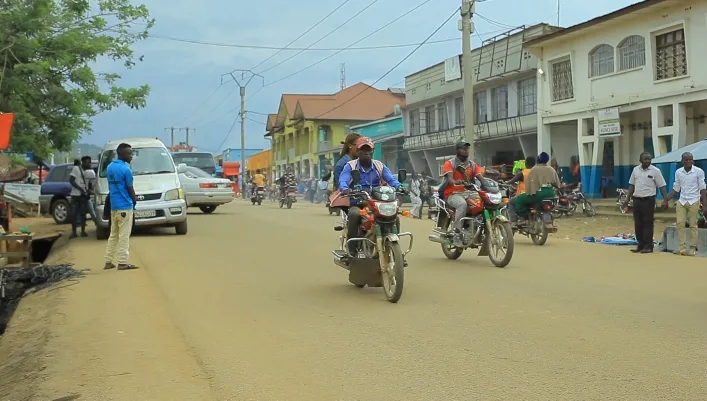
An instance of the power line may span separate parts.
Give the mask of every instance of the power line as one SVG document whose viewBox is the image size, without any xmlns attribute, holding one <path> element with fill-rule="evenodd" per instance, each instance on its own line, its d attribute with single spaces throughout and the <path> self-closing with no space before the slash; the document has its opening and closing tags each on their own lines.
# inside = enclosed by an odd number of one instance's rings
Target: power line
<svg viewBox="0 0 707 401">
<path fill-rule="evenodd" d="M 431 1 L 432 0 L 426 0 L 377 29 L 363 37 L 352 43 L 349 47 L 353 46 L 372 36 L 386 28 L 402 19 Z M 334 53 L 316 62 L 293 73 L 275 81 L 269 83 L 265 86 L 270 86 L 282 81 L 288 79 L 317 65 L 333 57 L 342 52 L 345 48 Z M 421 47 L 426 42 L 421 42 L 423 43 L 417 45 L 415 51 Z"/>
<path fill-rule="evenodd" d="M 326 38 L 347 24 L 367 10 L 380 0 L 374 0 L 365 7 L 328 33 L 310 45 L 308 48 L 312 47 Z M 303 52 L 303 50 L 296 53 L 282 61 L 264 70 L 259 72 L 261 74 L 271 70 L 281 65 L 295 57 Z"/>
<path fill-rule="evenodd" d="M 475 16 L 477 16 L 483 20 L 491 24 L 496 25 L 500 27 L 511 29 L 517 28 L 517 26 L 513 26 L 502 23 L 499 22 L 486 17 L 480 14 L 476 13 L 475 12 Z"/>
<path fill-rule="evenodd" d="M 378 79 L 370 85 L 366 86 L 364 90 L 361 91 L 357 94 L 346 101 L 331 109 L 310 119 L 316 120 L 325 115 L 328 114 L 350 102 L 365 92 L 365 91 L 374 86 L 386 77 L 408 59 L 422 47 L 422 44 L 421 44 L 413 50 L 406 56 L 384 74 Z M 423 44 L 429 40 L 447 24 L 460 10 L 460 8 L 456 8 L 450 16 L 427 37 L 423 43 Z"/>
<path fill-rule="evenodd" d="M 202 107 L 216 94 L 223 85 L 224 84 L 221 84 L 212 91 L 205 99 L 205 100 L 194 109 L 193 110 L 191 115 L 188 114 L 185 118 L 183 118 L 179 124 L 176 125 L 178 125 L 182 124 L 182 123 L 187 121 L 191 116 L 192 115 L 196 114 L 200 109 Z"/>
<path fill-rule="evenodd" d="M 277 55 L 278 54 L 286 49 L 318 26 L 346 4 L 351 0 L 344 0 L 342 4 L 341 4 L 324 17 L 314 25 L 300 35 L 289 43 L 283 48 L 280 49 L 276 52 L 250 69 L 254 70 Z"/>
<path fill-rule="evenodd" d="M 219 152 L 229 137 L 235 126 L 237 122 L 240 115 L 240 110 L 238 114 L 234 119 L 232 124 L 223 140 L 219 146 L 216 150 L 217 154 Z"/>
<path fill-rule="evenodd" d="M 219 102 L 216 106 L 212 108 L 212 111 L 216 111 L 235 91 L 237 88 L 235 85 L 234 88 Z M 206 113 L 203 117 L 199 119 L 191 125 L 196 125 L 198 124 L 206 118 L 209 114 L 210 113 Z"/>
</svg>

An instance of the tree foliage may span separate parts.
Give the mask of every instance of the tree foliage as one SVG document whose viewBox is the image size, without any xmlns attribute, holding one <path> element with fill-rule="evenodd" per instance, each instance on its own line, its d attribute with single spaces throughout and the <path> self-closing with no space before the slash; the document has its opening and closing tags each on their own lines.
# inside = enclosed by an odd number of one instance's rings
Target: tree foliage
<svg viewBox="0 0 707 401">
<path fill-rule="evenodd" d="M 68 151 L 73 142 L 91 131 L 91 117 L 124 104 L 136 110 L 145 106 L 150 89 L 147 84 L 133 89 L 119 86 L 120 74 L 94 71 L 97 61 L 112 60 L 123 64 L 121 68 L 131 69 L 142 57 L 135 57 L 132 46 L 146 37 L 154 23 L 145 5 L 132 5 L 129 0 L 55 0 L 0 0 L 0 112 L 16 112 L 10 148 L 16 151 L 32 151 L 41 156 L 46 156 L 53 150 Z"/>
</svg>

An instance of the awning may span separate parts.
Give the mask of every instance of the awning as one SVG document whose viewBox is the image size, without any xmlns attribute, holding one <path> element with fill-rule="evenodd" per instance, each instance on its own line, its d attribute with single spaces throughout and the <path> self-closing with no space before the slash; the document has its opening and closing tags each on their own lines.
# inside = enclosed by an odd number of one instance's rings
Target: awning
<svg viewBox="0 0 707 401">
<path fill-rule="evenodd" d="M 399 132 L 401 133 L 397 133 L 380 136 L 375 137 L 371 138 L 374 144 L 379 143 L 385 142 L 391 139 L 394 139 L 399 138 L 404 136 L 404 132 Z"/>
</svg>

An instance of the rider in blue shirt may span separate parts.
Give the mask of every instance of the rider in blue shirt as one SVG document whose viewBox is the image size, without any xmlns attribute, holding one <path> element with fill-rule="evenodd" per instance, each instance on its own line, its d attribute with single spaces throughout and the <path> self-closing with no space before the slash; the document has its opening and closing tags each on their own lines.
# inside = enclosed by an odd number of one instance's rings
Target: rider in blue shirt
<svg viewBox="0 0 707 401">
<path fill-rule="evenodd" d="M 350 192 L 350 187 L 352 180 L 352 164 L 360 171 L 360 180 L 358 184 L 364 189 L 369 189 L 386 184 L 397 189 L 402 185 L 391 172 L 388 167 L 372 158 L 374 145 L 370 138 L 366 137 L 361 137 L 356 142 L 356 147 L 358 151 L 358 159 L 352 163 L 348 163 L 344 167 L 339 177 L 338 186 L 342 194 L 346 194 Z M 351 199 L 351 205 L 348 211 L 348 228 L 347 239 L 355 238 L 359 236 L 358 230 L 361 223 L 360 208 L 356 206 L 354 199 Z M 353 242 L 349 250 L 354 255 L 356 247 Z"/>
</svg>

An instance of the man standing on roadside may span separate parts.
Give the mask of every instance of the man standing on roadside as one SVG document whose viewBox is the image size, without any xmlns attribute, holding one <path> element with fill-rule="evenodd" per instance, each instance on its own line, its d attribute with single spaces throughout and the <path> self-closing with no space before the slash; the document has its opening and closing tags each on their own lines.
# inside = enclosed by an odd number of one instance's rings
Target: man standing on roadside
<svg viewBox="0 0 707 401">
<path fill-rule="evenodd" d="M 72 230 L 71 239 L 78 237 L 76 228 L 81 227 L 81 237 L 87 237 L 86 231 L 86 214 L 88 211 L 88 201 L 90 196 L 88 189 L 88 183 L 81 160 L 76 159 L 70 174 L 71 193 L 72 219 Z M 90 166 L 90 156 L 89 158 L 89 168 Z"/>
<path fill-rule="evenodd" d="M 654 216 L 656 204 L 656 193 L 659 188 L 664 199 L 667 199 L 666 187 L 666 183 L 660 170 L 651 164 L 652 160 L 650 153 L 645 152 L 640 155 L 640 165 L 636 166 L 633 170 L 629 180 L 629 189 L 627 198 L 624 203 L 624 207 L 627 207 L 630 199 L 633 199 L 633 213 L 635 229 L 635 233 L 638 244 L 636 248 L 630 251 L 634 253 L 652 253 L 654 246 L 653 242 L 654 226 Z"/>
<path fill-rule="evenodd" d="M 128 263 L 129 253 L 129 242 L 133 220 L 133 211 L 137 200 L 133 186 L 133 175 L 128 165 L 132 160 L 132 149 L 129 144 L 121 143 L 116 150 L 118 158 L 113 160 L 106 169 L 106 175 L 109 187 L 110 215 L 111 230 L 107 245 L 104 269 L 111 269 L 116 267 L 115 262 L 117 258 L 117 266 L 118 270 L 136 269 L 137 267 Z"/>
<path fill-rule="evenodd" d="M 679 255 L 694 256 L 696 253 L 698 232 L 697 219 L 701 200 L 706 206 L 705 197 L 707 187 L 705 183 L 705 173 L 701 168 L 694 166 L 694 159 L 691 153 L 687 152 L 682 154 L 682 161 L 683 167 L 677 170 L 675 174 L 675 180 L 673 188 L 666 198 L 661 202 L 664 208 L 668 208 L 668 201 L 674 197 L 677 193 L 681 193 L 676 204 L 676 229 L 678 237 L 679 248 L 675 249 L 673 253 Z M 694 243 L 694 247 L 686 242 L 686 234 L 685 225 L 689 221 L 690 236 L 690 240 Z"/>
</svg>

